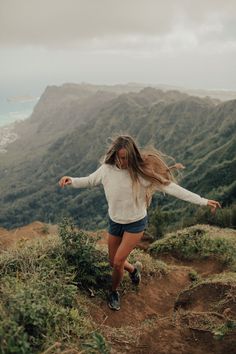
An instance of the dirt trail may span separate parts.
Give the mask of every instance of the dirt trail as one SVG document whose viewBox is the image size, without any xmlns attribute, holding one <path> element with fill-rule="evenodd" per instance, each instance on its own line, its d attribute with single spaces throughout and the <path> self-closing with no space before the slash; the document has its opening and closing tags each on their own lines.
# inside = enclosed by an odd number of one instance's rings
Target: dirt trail
<svg viewBox="0 0 236 354">
<path fill-rule="evenodd" d="M 122 292 L 122 300 L 121 311 L 115 312 L 110 310 L 105 302 L 95 297 L 93 301 L 89 301 L 90 316 L 95 323 L 96 328 L 103 334 L 110 346 L 112 354 L 217 354 L 236 354 L 236 331 L 226 334 L 223 340 L 218 340 L 214 338 L 212 331 L 207 327 L 212 321 L 220 325 L 229 319 L 228 315 L 233 314 L 235 319 L 235 307 L 236 291 L 231 291 L 231 296 L 228 300 L 226 309 L 223 305 L 221 314 L 210 312 L 210 307 L 214 299 L 222 300 L 222 287 L 214 290 L 214 294 L 208 288 L 205 292 L 201 287 L 195 292 L 184 291 L 191 282 L 190 273 L 194 268 L 203 278 L 213 274 L 221 273 L 224 269 L 220 263 L 213 259 L 189 261 L 181 261 L 168 254 L 159 258 L 170 266 L 170 270 L 168 274 L 156 276 L 143 276 L 141 286 L 137 289 Z M 32 239 L 46 237 L 57 232 L 58 227 L 35 222 L 27 226 L 10 231 L 0 228 L 0 252 L 22 240 L 27 241 Z M 101 232 L 102 237 L 98 244 L 104 245 L 107 241 L 106 232 Z M 140 243 L 139 248 L 146 249 L 148 245 L 148 241 Z M 229 305 L 231 312 L 227 311 Z"/>
<path fill-rule="evenodd" d="M 122 295 L 122 303 L 121 310 L 118 312 L 111 311 L 105 303 L 101 303 L 102 317 L 106 316 L 105 324 L 118 328 L 122 326 L 133 326 L 136 320 L 138 323 L 148 319 L 167 316 L 172 313 L 176 295 L 183 287 L 189 283 L 188 269 L 175 271 L 161 278 L 154 278 L 152 277 L 143 279 L 142 284 L 139 289 L 132 292 L 128 292 Z M 98 319 L 105 320 L 99 316 Z"/>
<path fill-rule="evenodd" d="M 121 310 L 117 312 L 111 311 L 104 302 L 98 301 L 91 309 L 91 316 L 110 344 L 112 354 L 206 354 L 221 354 L 225 353 L 236 354 L 236 333 L 224 336 L 224 340 L 219 340 L 215 339 L 211 331 L 206 328 L 202 328 L 199 323 L 208 321 L 212 314 L 206 312 L 192 313 L 181 309 L 176 311 L 175 307 L 178 296 L 191 282 L 189 274 L 195 264 L 192 262 L 186 265 L 183 261 L 178 266 L 178 260 L 168 259 L 173 268 L 168 274 L 163 275 L 159 278 L 155 277 L 144 278 L 138 290 L 122 294 L 121 302 L 122 300 Z M 213 260 L 196 261 L 196 270 L 204 276 L 222 271 L 222 267 Z M 219 322 L 219 326 L 227 319 L 222 315 L 216 318 Z M 191 316 L 200 322 L 191 326 Z"/>
</svg>

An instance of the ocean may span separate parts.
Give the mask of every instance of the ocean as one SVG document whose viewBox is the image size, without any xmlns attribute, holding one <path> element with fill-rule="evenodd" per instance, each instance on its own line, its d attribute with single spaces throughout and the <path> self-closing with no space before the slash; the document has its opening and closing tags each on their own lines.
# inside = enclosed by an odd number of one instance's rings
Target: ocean
<svg viewBox="0 0 236 354">
<path fill-rule="evenodd" d="M 0 127 L 5 126 L 16 121 L 23 120 L 27 118 L 32 114 L 34 107 L 38 101 L 38 98 L 32 97 L 26 97 L 21 96 L 23 97 L 9 97 L 11 98 L 4 97 L 0 97 Z"/>
</svg>

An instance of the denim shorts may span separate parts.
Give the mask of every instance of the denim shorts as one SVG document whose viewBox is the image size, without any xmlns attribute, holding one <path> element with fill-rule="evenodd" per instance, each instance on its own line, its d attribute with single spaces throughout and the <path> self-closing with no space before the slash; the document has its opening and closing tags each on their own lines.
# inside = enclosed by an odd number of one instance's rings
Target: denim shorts
<svg viewBox="0 0 236 354">
<path fill-rule="evenodd" d="M 123 224 L 117 223 L 111 220 L 109 216 L 109 224 L 108 231 L 111 235 L 119 237 L 122 237 L 124 233 L 124 232 L 133 233 L 138 233 L 144 231 L 146 227 L 147 223 L 147 216 L 146 216 L 140 220 L 131 223 L 125 224 Z"/>
</svg>

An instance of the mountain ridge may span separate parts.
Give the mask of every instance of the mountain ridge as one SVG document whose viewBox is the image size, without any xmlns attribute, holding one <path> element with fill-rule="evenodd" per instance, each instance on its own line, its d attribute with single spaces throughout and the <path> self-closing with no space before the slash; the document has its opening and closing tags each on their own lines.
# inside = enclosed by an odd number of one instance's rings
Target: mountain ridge
<svg viewBox="0 0 236 354">
<path fill-rule="evenodd" d="M 234 136 L 235 128 L 236 100 L 218 103 L 214 100 L 190 96 L 176 91 L 165 92 L 151 88 L 146 88 L 136 92 L 118 94 L 89 91 L 87 87 L 77 100 L 74 85 L 65 86 L 68 94 L 64 94 L 65 87 L 57 88 L 48 88 L 36 107 L 32 117 L 19 127 L 19 133 L 23 126 L 28 127 L 23 135 L 16 141 L 10 145 L 7 153 L 0 155 L 1 162 L 5 168 L 0 171 L 1 211 L 0 223 L 9 228 L 31 222 L 34 218 L 53 222 L 65 213 L 77 218 L 84 228 L 99 224 L 102 228 L 105 224 L 106 208 L 104 193 L 99 189 L 93 190 L 61 191 L 56 184 L 61 175 L 85 175 L 94 171 L 99 165 L 99 159 L 105 154 L 108 138 L 116 133 L 128 133 L 134 136 L 141 147 L 152 145 L 186 165 L 187 169 L 183 172 L 182 185 L 197 193 L 204 193 L 204 196 L 222 197 L 225 205 L 230 205 L 235 199 L 233 180 L 235 165 L 234 153 L 235 149 L 235 141 Z M 61 117 L 63 129 L 57 125 L 58 113 L 58 102 L 65 107 Z M 50 116 L 44 104 L 48 99 L 52 118 L 49 122 Z M 82 115 L 80 121 L 77 114 L 77 104 Z M 73 114 L 70 110 L 72 101 L 77 103 L 73 107 Z M 223 178 L 226 165 L 227 169 L 227 178 Z M 232 198 L 228 197 L 230 189 L 233 193 Z M 214 188 L 210 185 L 215 177 Z M 164 199 L 159 196 L 162 205 Z M 180 203 L 176 200 L 172 205 Z M 56 131 L 53 136 L 54 126 Z M 50 100 L 51 94 L 54 98 Z"/>
</svg>

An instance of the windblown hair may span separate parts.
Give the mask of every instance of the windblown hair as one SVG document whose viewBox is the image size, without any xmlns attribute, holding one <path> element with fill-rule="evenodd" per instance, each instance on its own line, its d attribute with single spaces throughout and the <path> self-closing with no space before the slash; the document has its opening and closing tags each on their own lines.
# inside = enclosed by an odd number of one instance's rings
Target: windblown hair
<svg viewBox="0 0 236 354">
<path fill-rule="evenodd" d="M 120 135 L 112 140 L 112 142 L 106 154 L 103 162 L 106 164 L 115 165 L 119 168 L 121 168 L 119 159 L 118 155 L 118 151 L 123 148 L 126 150 L 127 154 L 128 164 L 127 168 L 130 174 L 133 184 L 133 190 L 136 195 L 138 191 L 140 183 L 139 176 L 150 182 L 150 185 L 147 189 L 147 196 L 146 194 L 147 205 L 150 205 L 151 199 L 154 192 L 162 185 L 168 185 L 170 182 L 175 180 L 173 175 L 171 171 L 172 167 L 168 167 L 163 154 L 154 148 L 144 150 L 139 149 L 136 143 L 132 137 L 128 135 Z"/>
</svg>

